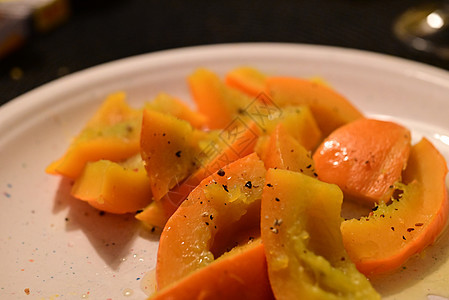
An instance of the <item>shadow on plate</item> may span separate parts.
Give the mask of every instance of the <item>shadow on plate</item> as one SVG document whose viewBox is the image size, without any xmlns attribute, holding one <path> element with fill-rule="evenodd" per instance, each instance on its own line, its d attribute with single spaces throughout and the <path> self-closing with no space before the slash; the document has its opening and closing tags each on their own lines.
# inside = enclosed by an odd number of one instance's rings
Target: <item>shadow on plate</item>
<svg viewBox="0 0 449 300">
<path fill-rule="evenodd" d="M 123 260 L 131 250 L 134 240 L 139 237 L 149 241 L 158 241 L 159 237 L 159 232 L 153 232 L 141 225 L 139 221 L 135 219 L 133 214 L 129 214 L 119 215 L 102 212 L 92 207 L 87 203 L 74 198 L 70 195 L 70 191 L 73 181 L 66 179 L 61 179 L 54 201 L 53 210 L 54 215 L 67 209 L 66 222 L 66 231 L 81 230 L 88 239 L 99 255 L 111 269 L 117 270 Z"/>
<path fill-rule="evenodd" d="M 374 287 L 385 297 L 397 294 L 409 287 L 411 287 L 420 283 L 424 283 L 426 289 L 428 290 L 429 294 L 433 294 L 432 285 L 436 282 L 441 280 L 442 273 L 448 274 L 449 262 L 449 226 L 447 226 L 443 233 L 439 237 L 434 244 L 426 248 L 423 252 L 412 257 L 409 260 L 401 269 L 392 274 L 383 275 L 371 278 Z M 445 268 L 445 272 L 441 272 L 441 268 Z M 439 276 L 435 276 L 438 272 Z M 437 298 L 440 299 L 447 299 L 445 298 Z M 447 279 L 442 280 L 446 281 Z"/>
</svg>

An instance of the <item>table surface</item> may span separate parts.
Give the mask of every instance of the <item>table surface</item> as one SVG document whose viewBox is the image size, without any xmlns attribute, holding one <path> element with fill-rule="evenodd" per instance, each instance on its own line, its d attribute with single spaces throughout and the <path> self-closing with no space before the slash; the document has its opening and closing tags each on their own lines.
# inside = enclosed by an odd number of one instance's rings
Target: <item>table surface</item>
<svg viewBox="0 0 449 300">
<path fill-rule="evenodd" d="M 20 49 L 0 60 L 0 105 L 5 103 L 24 93 L 67 74 L 121 58 L 162 50 L 189 46 L 224 43 L 247 42 L 281 42 L 326 45 L 358 49 L 387 54 L 428 64 L 449 70 L 449 62 L 411 49 L 404 45 L 395 38 L 392 31 L 392 24 L 399 14 L 409 7 L 424 2 L 417 0 L 340 0 L 238 1 L 194 1 L 190 2 L 179 0 L 153 1 L 144 0 L 74 0 L 72 4 L 72 13 L 68 21 L 61 26 L 45 34 L 35 35 Z M 13 76 L 13 72 L 20 70 L 20 76 Z"/>
</svg>

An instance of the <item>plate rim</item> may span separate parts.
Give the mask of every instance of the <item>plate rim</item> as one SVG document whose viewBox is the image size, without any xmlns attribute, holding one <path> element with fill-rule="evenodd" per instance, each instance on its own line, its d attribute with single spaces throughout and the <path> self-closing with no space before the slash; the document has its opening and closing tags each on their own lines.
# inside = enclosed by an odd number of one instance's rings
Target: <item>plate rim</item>
<svg viewBox="0 0 449 300">
<path fill-rule="evenodd" d="M 275 53 L 286 53 L 290 54 L 297 52 L 299 56 L 315 56 L 332 55 L 333 59 L 361 66 L 367 66 L 393 72 L 421 80 L 430 81 L 436 84 L 444 86 L 449 90 L 449 71 L 435 66 L 387 54 L 352 48 L 313 44 L 287 43 L 255 42 L 253 43 L 231 43 L 203 45 L 183 47 L 140 54 L 119 59 L 92 66 L 46 83 L 22 94 L 0 106 L 0 128 L 7 128 L 12 119 L 16 119 L 18 114 L 24 114 L 56 98 L 58 94 L 64 95 L 83 86 L 89 86 L 93 80 L 98 84 L 112 78 L 131 72 L 163 64 L 178 62 L 181 57 L 187 59 L 198 57 L 204 58 L 218 57 L 225 54 L 227 57 L 251 53 L 268 57 Z"/>
</svg>

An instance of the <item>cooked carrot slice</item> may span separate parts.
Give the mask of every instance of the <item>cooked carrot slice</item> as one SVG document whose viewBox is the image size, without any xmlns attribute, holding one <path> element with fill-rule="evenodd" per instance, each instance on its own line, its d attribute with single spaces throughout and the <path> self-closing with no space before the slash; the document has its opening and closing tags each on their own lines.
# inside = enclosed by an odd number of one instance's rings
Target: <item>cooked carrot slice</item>
<svg viewBox="0 0 449 300">
<path fill-rule="evenodd" d="M 393 192 L 393 186 L 395 182 L 400 181 L 402 172 L 405 168 L 411 147 L 410 142 L 411 136 L 409 130 L 395 123 L 370 119 L 359 119 L 337 129 L 324 141 L 314 154 L 315 167 L 320 179 L 326 182 L 337 184 L 343 191 L 346 196 L 360 202 L 369 204 L 381 202 L 389 202 Z"/>
<path fill-rule="evenodd" d="M 179 119 L 184 120 L 190 123 L 192 127 L 199 129 L 204 128 L 206 121 L 206 117 L 192 109 L 179 99 L 165 93 L 159 93 L 154 100 L 146 104 L 145 107 L 159 112 L 169 114 L 174 116 Z"/>
<path fill-rule="evenodd" d="M 101 160 L 94 162 L 88 162 L 81 175 L 75 181 L 71 191 L 72 195 L 76 198 L 87 202 L 94 207 L 102 211 L 119 214 L 128 213 L 133 213 L 146 207 L 151 201 L 151 190 L 147 175 L 139 154 L 125 161 L 120 163 L 105 160 Z"/>
<path fill-rule="evenodd" d="M 160 238 L 156 270 L 156 276 L 158 288 L 163 288 L 186 276 L 192 272 L 210 264 L 216 258 L 237 244 L 246 243 L 253 237 L 260 234 L 259 230 L 260 214 L 260 202 L 265 174 L 263 163 L 254 153 L 224 167 L 203 180 L 189 195 L 170 218 L 165 226 Z"/>
<path fill-rule="evenodd" d="M 340 212 L 343 196 L 339 188 L 335 185 L 325 183 L 301 173 L 277 169 L 269 169 L 266 174 L 265 184 L 262 197 L 261 220 L 261 233 L 266 252 L 269 277 L 275 298 L 280 300 L 285 299 L 381 299 L 369 282 L 356 268 L 350 260 L 344 248 L 340 228 L 341 221 Z"/>
<path fill-rule="evenodd" d="M 207 126 L 212 129 L 221 129 L 227 127 L 238 115 L 243 113 L 248 106 L 249 106 L 253 99 L 240 91 L 226 86 L 216 74 L 206 69 L 198 69 L 188 77 L 188 81 L 192 96 L 198 108 L 199 112 L 207 117 Z"/>
<path fill-rule="evenodd" d="M 343 222 L 341 228 L 344 243 L 350 257 L 355 263 L 360 271 L 367 275 L 384 273 L 397 269 L 413 255 L 420 252 L 434 241 L 446 225 L 448 217 L 448 202 L 445 182 L 447 167 L 445 159 L 439 152 L 427 139 L 423 139 L 419 143 L 412 147 L 407 167 L 404 174 L 404 184 L 398 184 L 394 187 L 402 192 L 402 196 L 389 205 L 384 204 L 378 205 L 371 215 L 365 218 L 348 220 Z"/>
<path fill-rule="evenodd" d="M 49 165 L 46 170 L 46 173 L 62 175 L 73 179 L 78 177 L 81 173 L 86 163 L 90 161 L 96 161 L 101 159 L 105 159 L 118 162 L 139 153 L 139 143 L 141 123 L 141 111 L 131 108 L 126 102 L 124 93 L 119 92 L 109 95 L 96 113 L 81 132 L 70 145 L 63 157 Z"/>
<path fill-rule="evenodd" d="M 188 122 L 177 118 L 169 114 L 162 113 L 149 109 L 145 109 L 143 113 L 142 127 L 140 144 L 141 154 L 145 164 L 154 200 L 159 200 L 171 189 L 200 167 L 195 163 L 201 153 L 200 142 L 207 139 L 207 133 L 193 128 Z"/>
<path fill-rule="evenodd" d="M 197 163 L 200 167 L 184 181 L 172 189 L 163 197 L 158 201 L 153 202 L 140 213 L 135 216 L 145 224 L 150 227 L 156 226 L 162 228 L 171 215 L 175 212 L 178 207 L 192 190 L 206 177 L 228 164 L 253 152 L 259 133 L 258 127 L 255 123 L 251 123 L 248 127 L 244 126 L 242 127 L 238 126 L 236 130 L 232 130 L 228 132 L 222 132 L 222 141 L 226 141 L 225 145 L 220 145 L 213 142 L 206 146 L 203 150 L 204 156 L 206 160 L 198 160 Z"/>
<path fill-rule="evenodd" d="M 298 78 L 282 77 L 268 77 L 266 80 L 266 92 L 276 104 L 280 106 L 293 105 L 305 105 L 309 106 L 324 136 L 326 136 L 338 127 L 355 120 L 363 117 L 361 112 L 343 96 L 332 89 L 322 84 L 315 82 Z"/>
<path fill-rule="evenodd" d="M 229 86 L 233 88 L 237 89 L 243 92 L 252 97 L 257 97 L 260 93 L 264 92 L 266 75 L 254 68 L 246 66 L 242 67 L 239 67 L 228 72 L 225 77 L 225 83 Z"/>
<path fill-rule="evenodd" d="M 282 124 L 278 124 L 278 125 L 271 135 L 264 151 L 265 155 L 262 159 L 263 159 L 266 168 L 274 168 L 294 171 L 303 173 L 312 177 L 316 176 L 314 164 L 313 160 L 309 151 L 308 151 L 292 136 L 287 132 Z"/>
<path fill-rule="evenodd" d="M 274 299 L 268 278 L 265 254 L 263 246 L 259 240 L 243 246 L 239 246 L 226 253 L 211 264 L 196 271 L 186 277 L 159 291 L 150 298 L 151 300 L 180 299 L 186 300 L 191 299 L 209 299 L 217 300 L 240 299 L 268 300 Z"/>
</svg>

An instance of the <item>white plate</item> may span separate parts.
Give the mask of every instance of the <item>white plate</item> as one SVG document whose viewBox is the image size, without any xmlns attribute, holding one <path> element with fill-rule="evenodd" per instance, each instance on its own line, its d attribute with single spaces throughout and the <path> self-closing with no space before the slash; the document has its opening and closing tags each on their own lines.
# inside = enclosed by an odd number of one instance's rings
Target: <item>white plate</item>
<svg viewBox="0 0 449 300">
<path fill-rule="evenodd" d="M 0 299 L 82 299 L 143 299 L 145 295 L 141 286 L 144 274 L 155 266 L 157 238 L 139 227 L 133 216 L 100 215 L 87 205 L 70 197 L 68 191 L 70 183 L 44 173 L 45 166 L 64 152 L 72 136 L 76 134 L 108 93 L 118 90 L 126 90 L 132 104 L 138 106 L 160 91 L 165 91 L 190 102 L 185 77 L 196 68 L 202 66 L 222 74 L 235 66 L 252 65 L 269 74 L 301 76 L 322 76 L 364 112 L 373 116 L 397 120 L 412 129 L 414 141 L 426 135 L 449 160 L 449 73 L 432 67 L 387 56 L 352 50 L 317 46 L 281 44 L 238 44 L 199 47 L 173 50 L 134 57 L 103 65 L 62 78 L 24 95 L 0 108 Z M 410 292 L 414 299 L 422 299 L 439 282 L 446 281 L 449 268 L 449 238 L 444 244 L 427 250 L 425 256 L 411 263 L 407 269 L 384 281 L 373 282 L 382 294 L 392 299 L 413 299 L 405 296 L 404 291 Z M 424 261 L 429 266 L 423 269 L 420 264 Z M 449 296 L 448 286 L 443 296 Z M 25 289 L 29 289 L 30 295 L 26 296 Z"/>
</svg>

